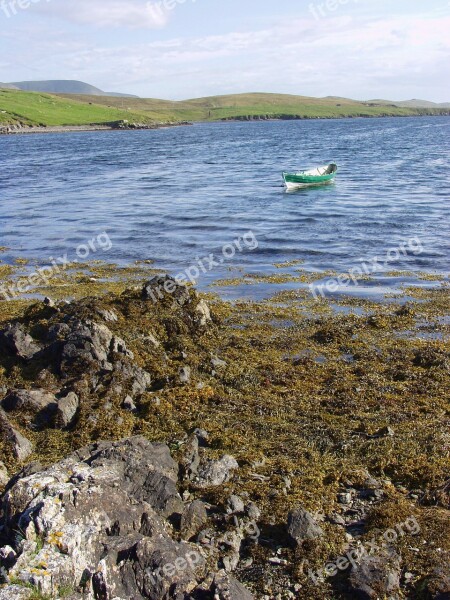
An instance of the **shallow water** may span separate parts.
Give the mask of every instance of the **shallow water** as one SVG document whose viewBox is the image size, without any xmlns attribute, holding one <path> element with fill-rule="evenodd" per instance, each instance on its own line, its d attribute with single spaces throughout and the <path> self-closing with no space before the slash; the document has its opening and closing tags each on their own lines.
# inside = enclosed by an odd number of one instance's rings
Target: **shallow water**
<svg viewBox="0 0 450 600">
<path fill-rule="evenodd" d="M 301 258 L 304 270 L 346 272 L 365 261 L 370 265 L 376 256 L 383 263 L 392 249 L 385 271 L 433 272 L 448 275 L 450 248 L 450 175 L 447 167 L 450 147 L 450 119 L 443 117 L 360 119 L 205 124 L 152 131 L 45 134 L 0 137 L 0 245 L 10 248 L 1 259 L 36 258 L 43 264 L 65 253 L 75 260 L 77 247 L 107 230 L 113 246 L 108 250 L 96 243 L 87 258 L 121 263 L 147 259 L 177 275 L 213 252 L 219 264 L 210 268 L 206 259 L 199 281 L 200 288 L 225 277 L 237 277 L 241 273 L 274 273 L 273 264 Z M 286 193 L 282 187 L 281 171 L 324 164 L 332 160 L 341 167 L 335 185 Z M 257 249 L 250 234 L 230 259 L 223 256 L 221 248 L 251 230 L 258 241 Z M 396 289 L 396 277 L 381 278 L 369 287 Z M 252 293 L 246 285 L 245 295 L 259 294 L 276 286 L 258 285 Z M 224 289 L 225 296 L 236 296 L 237 290 Z M 403 243 L 403 254 L 394 252 Z"/>
</svg>

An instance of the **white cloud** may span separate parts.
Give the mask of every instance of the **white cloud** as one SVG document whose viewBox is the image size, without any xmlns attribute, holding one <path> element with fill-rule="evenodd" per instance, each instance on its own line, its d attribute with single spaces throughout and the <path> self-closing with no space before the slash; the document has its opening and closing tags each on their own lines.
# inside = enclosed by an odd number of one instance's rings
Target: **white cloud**
<svg viewBox="0 0 450 600">
<path fill-rule="evenodd" d="M 100 45 L 94 32 L 82 36 L 52 29 L 48 36 L 40 35 L 34 44 L 26 47 L 18 42 L 8 55 L 40 69 L 40 78 L 66 78 L 81 79 L 105 89 L 128 92 L 153 97 L 182 98 L 249 91 L 267 91 L 319 96 L 339 95 L 365 99 L 383 96 L 395 100 L 419 97 L 441 101 L 450 101 L 450 89 L 441 74 L 446 71 L 450 46 L 450 17 L 413 15 L 374 19 L 367 16 L 358 19 L 343 15 L 333 15 L 318 22 L 311 17 L 283 22 L 255 31 L 236 31 L 221 35 L 173 37 L 151 42 L 133 41 L 131 33 L 121 35 L 113 46 Z M 89 18 L 91 23 L 134 25 L 145 5 L 131 2 L 124 6 L 111 0 L 78 0 L 64 17 L 84 21 Z"/>
<path fill-rule="evenodd" d="M 170 13 L 162 3 L 143 0 L 81 0 L 65 2 L 54 0 L 52 2 L 36 5 L 41 11 L 67 21 L 84 25 L 90 25 L 96 27 L 124 27 L 132 29 L 154 29 L 164 27 L 169 21 Z"/>
</svg>

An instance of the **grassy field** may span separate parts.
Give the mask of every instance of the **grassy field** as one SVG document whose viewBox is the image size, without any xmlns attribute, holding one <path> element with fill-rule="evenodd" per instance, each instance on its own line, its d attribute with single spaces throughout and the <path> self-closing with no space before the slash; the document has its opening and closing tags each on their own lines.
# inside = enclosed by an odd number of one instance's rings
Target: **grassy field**
<svg viewBox="0 0 450 600">
<path fill-rule="evenodd" d="M 176 102 L 168 100 L 70 95 L 55 95 L 6 90 L 0 90 L 0 124 L 44 125 L 43 126 L 104 124 L 125 119 L 131 122 L 142 123 L 171 123 L 183 121 L 214 121 L 227 119 L 314 118 L 370 117 L 391 116 L 415 116 L 427 114 L 448 114 L 449 109 L 429 109 L 380 104 L 373 102 L 367 103 L 341 98 L 314 98 L 298 96 L 259 93 L 209 97 Z"/>
<path fill-rule="evenodd" d="M 103 124 L 124 119 L 142 122 L 152 121 L 144 114 L 135 114 L 129 111 L 114 107 L 109 109 L 106 105 L 91 104 L 89 100 L 85 100 L 81 97 L 69 100 L 48 94 L 26 92 L 2 89 L 0 93 L 0 125 L 17 124 L 40 126 L 53 126 Z"/>
</svg>

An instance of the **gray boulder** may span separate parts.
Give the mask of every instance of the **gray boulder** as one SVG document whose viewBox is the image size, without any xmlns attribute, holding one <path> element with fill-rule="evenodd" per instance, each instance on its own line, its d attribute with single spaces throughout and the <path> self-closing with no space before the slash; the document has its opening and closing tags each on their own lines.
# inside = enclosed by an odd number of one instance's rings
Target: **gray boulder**
<svg viewBox="0 0 450 600">
<path fill-rule="evenodd" d="M 137 409 L 136 405 L 131 397 L 132 396 L 126 396 L 122 404 L 122 408 L 130 412 L 135 412 Z"/>
<path fill-rule="evenodd" d="M 165 445 L 151 443 L 140 436 L 115 443 L 99 443 L 83 448 L 64 460 L 47 469 L 19 478 L 3 497 L 1 527 L 11 546 L 18 555 L 15 563 L 9 570 L 8 577 L 39 588 L 43 594 L 56 596 L 61 585 L 79 590 L 74 597 L 95 600 L 99 598 L 126 598 L 159 600 L 166 597 L 182 597 L 185 592 L 194 589 L 205 576 L 205 561 L 197 546 L 172 540 L 164 518 L 183 507 L 175 487 L 177 467 Z M 14 598 L 15 586 L 6 586 L 6 598 Z M 24 536 L 19 540 L 17 530 Z"/>
<path fill-rule="evenodd" d="M 184 539 L 189 540 L 195 536 L 206 524 L 208 518 L 206 508 L 203 502 L 199 500 L 195 500 L 187 506 L 184 511 L 181 518 L 181 534 Z"/>
<path fill-rule="evenodd" d="M 254 600 L 253 594 L 236 579 L 225 571 L 221 571 L 215 575 L 212 590 L 214 594 L 214 600 Z"/>
<path fill-rule="evenodd" d="M 427 588 L 429 593 L 434 600 L 450 600 L 450 567 L 448 563 L 447 564 L 436 567 L 428 581 Z"/>
<path fill-rule="evenodd" d="M 1 403 L 2 408 L 7 412 L 18 412 L 29 415 L 32 419 L 35 426 L 42 427 L 52 424 L 58 406 L 58 402 L 55 395 L 42 389 L 30 390 L 21 389 L 13 391 L 6 396 Z"/>
<path fill-rule="evenodd" d="M 385 552 L 383 555 L 374 555 L 364 554 L 357 567 L 352 568 L 349 579 L 351 590 L 355 597 L 364 600 L 375 600 L 379 598 L 391 597 L 394 594 L 399 591 L 400 585 L 401 566 L 399 557 L 393 550 Z"/>
<path fill-rule="evenodd" d="M 143 285 L 142 294 L 143 299 L 155 303 L 162 301 L 167 298 L 169 298 L 180 306 L 183 306 L 191 302 L 190 292 L 186 286 L 178 283 L 176 281 L 173 277 L 166 275 L 162 276 L 156 276 Z"/>
<path fill-rule="evenodd" d="M 14 324 L 10 324 L 2 331 L 0 331 L 0 351 L 1 351 L 9 355 L 16 356 L 23 359 L 30 359 L 40 350 L 40 346 L 35 341 L 25 330 L 21 324 L 15 323 Z"/>
<path fill-rule="evenodd" d="M 33 451 L 33 447 L 32 443 L 13 427 L 9 421 L 5 412 L 0 408 L 0 439 L 2 439 L 15 458 L 20 461 L 25 461 Z"/>
<path fill-rule="evenodd" d="M 197 475 L 194 480 L 195 485 L 199 488 L 217 487 L 230 480 L 233 471 L 238 469 L 239 466 L 235 458 L 229 455 L 225 455 L 220 460 L 205 460 L 199 466 Z"/>
<path fill-rule="evenodd" d="M 90 321 L 80 321 L 76 320 L 69 324 L 70 332 L 67 336 L 61 350 L 60 357 L 60 369 L 63 374 L 69 374 L 72 369 L 77 365 L 92 370 L 92 368 L 99 369 L 111 370 L 112 366 L 110 360 L 110 355 L 113 349 L 113 345 L 114 336 L 107 326 Z"/>
<path fill-rule="evenodd" d="M 10 585 L 5 588 L 0 588 L 0 600 L 27 600 L 32 594 L 34 590 L 24 588 L 24 587 L 17 585 Z"/>
<path fill-rule="evenodd" d="M 0 461 L 0 488 L 2 488 L 6 486 L 9 480 L 9 476 L 6 467 L 2 461 Z"/>
<path fill-rule="evenodd" d="M 311 514 L 302 507 L 299 507 L 289 513 L 288 520 L 287 529 L 289 537 L 293 545 L 301 545 L 304 541 L 317 539 L 323 536 L 323 531 Z"/>
<path fill-rule="evenodd" d="M 67 395 L 59 399 L 58 401 L 55 420 L 55 424 L 59 427 L 63 428 L 70 427 L 74 423 L 75 419 L 79 406 L 79 397 L 73 392 L 69 392 Z"/>
<path fill-rule="evenodd" d="M 185 479 L 192 479 L 197 473 L 200 462 L 199 449 L 199 442 L 198 437 L 193 433 L 187 440 L 182 449 L 180 464 L 182 475 Z"/>
</svg>

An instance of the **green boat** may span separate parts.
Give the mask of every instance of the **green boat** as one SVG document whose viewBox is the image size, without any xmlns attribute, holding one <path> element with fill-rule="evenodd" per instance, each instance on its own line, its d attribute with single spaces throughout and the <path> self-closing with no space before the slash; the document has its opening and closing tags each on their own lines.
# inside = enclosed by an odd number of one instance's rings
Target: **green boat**
<svg viewBox="0 0 450 600">
<path fill-rule="evenodd" d="M 291 173 L 283 172 L 283 179 L 287 189 L 293 189 L 301 187 L 327 184 L 332 183 L 336 175 L 338 168 L 334 162 L 327 165 L 313 169 L 299 171 L 295 173 Z"/>
</svg>

